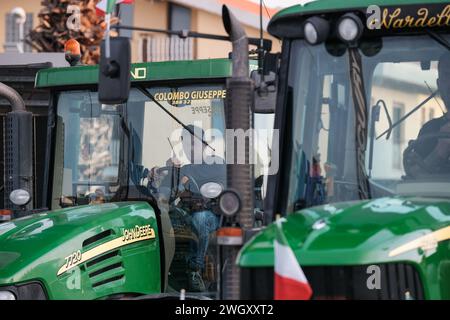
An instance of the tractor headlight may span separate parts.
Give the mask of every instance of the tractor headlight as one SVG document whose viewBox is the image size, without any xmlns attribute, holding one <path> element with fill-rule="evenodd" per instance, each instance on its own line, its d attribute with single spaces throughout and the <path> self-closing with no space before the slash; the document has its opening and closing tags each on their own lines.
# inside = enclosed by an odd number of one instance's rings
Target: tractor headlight
<svg viewBox="0 0 450 320">
<path fill-rule="evenodd" d="M 220 184 L 213 182 L 210 182 L 203 184 L 200 189 L 200 192 L 203 197 L 210 199 L 216 198 L 220 195 L 223 190 L 222 186 Z"/>
<path fill-rule="evenodd" d="M 12 292 L 8 291 L 0 291 L 0 301 L 7 300 L 16 300 L 16 297 Z"/>
<path fill-rule="evenodd" d="M 12 191 L 9 197 L 10 201 L 14 204 L 18 206 L 22 206 L 28 204 L 31 198 L 29 192 L 25 190 L 21 189 L 17 189 L 13 191 Z"/>
<path fill-rule="evenodd" d="M 226 216 L 230 217 L 238 213 L 241 207 L 241 201 L 239 195 L 234 191 L 230 190 L 226 190 L 220 195 L 219 202 L 219 206 L 222 213 Z"/>
<path fill-rule="evenodd" d="M 356 15 L 352 13 L 349 13 L 344 15 L 339 19 L 338 24 L 338 35 L 341 40 L 345 42 L 349 42 L 349 43 L 357 41 L 362 35 L 364 26 L 360 18 Z"/>
<path fill-rule="evenodd" d="M 38 282 L 34 281 L 35 282 L 24 283 L 26 284 L 3 286 L 5 287 L 0 287 L 0 301 L 5 300 L 46 300 L 47 296 L 42 285 Z"/>
<path fill-rule="evenodd" d="M 304 28 L 304 36 L 307 42 L 312 45 L 316 45 L 321 43 L 325 41 L 329 34 L 329 29 L 330 29 L 328 21 L 319 17 L 312 17 L 305 21 Z"/>
</svg>

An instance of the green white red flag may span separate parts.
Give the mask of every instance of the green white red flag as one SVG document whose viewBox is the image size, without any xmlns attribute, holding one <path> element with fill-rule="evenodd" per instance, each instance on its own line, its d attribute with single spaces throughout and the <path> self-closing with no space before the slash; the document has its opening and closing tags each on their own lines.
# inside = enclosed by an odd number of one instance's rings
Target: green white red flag
<svg viewBox="0 0 450 320">
<path fill-rule="evenodd" d="M 312 295 L 312 290 L 300 265 L 297 260 L 293 251 L 290 247 L 281 229 L 281 218 L 276 223 L 277 236 L 274 242 L 274 254 L 275 258 L 274 265 L 274 300 L 309 300 Z"/>
<path fill-rule="evenodd" d="M 96 9 L 97 15 L 102 16 L 113 13 L 114 11 L 115 5 L 120 4 L 131 4 L 135 1 L 133 0 L 102 0 L 96 5 Z"/>
</svg>

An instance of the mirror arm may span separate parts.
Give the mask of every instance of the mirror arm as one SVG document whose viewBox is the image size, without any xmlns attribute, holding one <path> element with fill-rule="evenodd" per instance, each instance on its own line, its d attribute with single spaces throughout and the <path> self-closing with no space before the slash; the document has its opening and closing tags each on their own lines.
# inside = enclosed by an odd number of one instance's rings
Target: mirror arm
<svg viewBox="0 0 450 320">
<path fill-rule="evenodd" d="M 388 134 L 388 138 L 393 129 L 396 127 L 408 118 L 423 106 L 429 101 L 435 97 L 439 92 L 439 90 L 436 90 L 428 97 L 424 100 L 417 106 L 404 116 L 395 123 L 389 125 L 391 126 L 387 129 L 376 138 L 377 140 L 387 134 Z"/>
<path fill-rule="evenodd" d="M 198 38 L 214 40 L 223 41 L 230 41 L 230 37 L 226 36 L 211 34 L 202 33 L 186 30 L 170 30 L 150 28 L 138 27 L 131 26 L 125 25 L 115 25 L 110 28 L 121 30 L 120 29 L 126 30 L 139 31 L 158 33 L 163 33 L 169 35 L 173 35 L 178 36 L 181 38 Z M 261 46 L 264 51 L 270 52 L 272 48 L 272 40 L 268 39 L 263 39 L 262 44 L 260 38 L 248 38 L 250 45 L 257 46 Z"/>
</svg>

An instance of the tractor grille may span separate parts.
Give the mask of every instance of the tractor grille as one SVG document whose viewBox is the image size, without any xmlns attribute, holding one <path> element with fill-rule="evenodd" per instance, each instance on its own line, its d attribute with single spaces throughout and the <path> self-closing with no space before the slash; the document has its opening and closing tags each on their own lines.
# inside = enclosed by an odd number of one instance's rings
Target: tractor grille
<svg viewBox="0 0 450 320">
<path fill-rule="evenodd" d="M 374 272 L 368 272 L 368 266 L 337 266 L 303 267 L 304 272 L 313 290 L 313 300 L 404 300 L 409 299 L 420 300 L 424 300 L 424 293 L 422 284 L 417 270 L 411 265 L 403 263 L 393 263 L 391 264 L 380 264 L 375 266 L 379 267 L 380 283 L 380 289 L 368 289 L 367 283 L 369 278 Z M 244 299 L 273 299 L 273 268 L 241 268 L 242 280 L 241 297 Z M 369 281 L 370 285 L 377 282 Z"/>
<path fill-rule="evenodd" d="M 98 257 L 90 261 L 86 265 L 86 269 L 88 273 L 93 288 L 99 288 L 105 285 L 124 278 L 125 276 L 125 270 L 123 266 L 122 259 L 119 250 L 117 250 L 105 254 Z"/>
<path fill-rule="evenodd" d="M 36 63 L 38 64 L 20 65 L 4 65 L 0 66 L 0 81 L 16 90 L 24 99 L 27 110 L 31 112 L 33 118 L 32 122 L 33 138 L 32 144 L 33 152 L 33 175 L 34 179 L 30 182 L 33 184 L 32 205 L 33 208 L 42 208 L 47 206 L 43 199 L 44 187 L 44 173 L 46 165 L 45 157 L 47 138 L 47 130 L 48 108 L 50 101 L 50 94 L 49 90 L 43 89 L 38 89 L 34 87 L 36 73 L 40 70 L 50 67 L 51 63 Z M 4 145 L 8 128 L 6 123 L 6 114 L 12 109 L 9 103 L 6 99 L 0 98 L 0 199 L 0 208 L 6 208 L 11 207 L 8 196 L 10 195 L 5 189 L 5 179 L 8 175 L 5 169 L 6 156 L 11 153 L 11 149 Z"/>
<path fill-rule="evenodd" d="M 125 278 L 125 270 L 123 266 L 122 257 L 119 250 L 114 250 L 101 255 L 91 260 L 86 263 L 86 272 L 87 272 L 93 288 L 100 289 L 104 286 L 111 283 Z M 111 230 L 107 230 L 87 239 L 83 243 L 83 248 L 92 248 L 114 238 L 114 234 Z"/>
</svg>

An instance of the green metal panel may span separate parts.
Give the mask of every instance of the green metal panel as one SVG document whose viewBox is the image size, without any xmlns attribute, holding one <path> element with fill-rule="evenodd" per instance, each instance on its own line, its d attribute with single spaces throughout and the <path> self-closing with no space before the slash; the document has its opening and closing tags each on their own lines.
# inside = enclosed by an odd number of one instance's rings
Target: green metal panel
<svg viewBox="0 0 450 320">
<path fill-rule="evenodd" d="M 43 213 L 16 220 L 0 225 L 0 287 L 37 281 L 43 284 L 50 299 L 94 299 L 120 293 L 137 293 L 142 294 L 161 293 L 160 251 L 156 218 L 154 210 L 145 202 L 122 202 L 97 205 L 76 207 Z M 90 250 L 99 250 L 101 245 L 115 241 L 121 246 L 104 245 L 103 253 L 119 252 L 117 255 L 93 265 L 88 264 L 104 254 L 97 255 L 92 258 L 77 265 L 58 275 L 62 267 L 66 265 L 66 257 L 80 250 L 85 257 Z M 149 226 L 155 231 L 155 238 L 134 242 L 122 242 L 124 231 L 140 226 Z M 110 229 L 113 233 L 98 242 L 87 244 L 83 241 Z M 101 285 L 95 285 L 116 276 L 121 278 Z M 108 270 L 108 266 L 117 264 L 116 268 Z"/>
<path fill-rule="evenodd" d="M 370 5 L 387 6 L 421 5 L 432 4 L 443 4 L 448 3 L 448 1 L 438 0 L 371 0 L 318 0 L 308 3 L 305 6 L 299 5 L 292 6 L 278 12 L 272 19 L 276 19 L 283 16 L 297 14 L 301 15 L 316 12 L 339 11 L 344 9 L 347 10 L 363 8 L 368 8 Z"/>
<path fill-rule="evenodd" d="M 227 59 L 209 59 L 207 60 L 177 61 L 142 63 L 132 64 L 131 72 L 133 82 L 144 81 L 191 79 L 200 79 L 223 78 L 231 76 L 231 60 Z M 36 77 L 36 87 L 42 88 L 75 85 L 98 84 L 98 65 L 93 66 L 84 66 L 61 68 L 50 68 L 39 72 Z"/>
<path fill-rule="evenodd" d="M 393 256 L 389 255 L 397 248 L 430 233 L 450 226 L 450 200 L 417 198 L 405 198 L 395 197 L 368 201 L 340 203 L 302 210 L 287 217 L 282 229 L 300 264 L 306 266 L 326 266 L 363 265 L 396 262 L 407 262 L 415 265 L 423 281 L 427 297 L 433 299 L 450 299 L 450 239 L 437 242 L 435 248 L 428 250 L 418 247 Z M 274 265 L 273 246 L 276 224 L 271 224 L 262 232 L 249 241 L 240 252 L 237 263 L 242 267 L 269 267 Z M 325 224 L 322 229 L 313 229 L 314 223 L 322 219 Z"/>
</svg>

